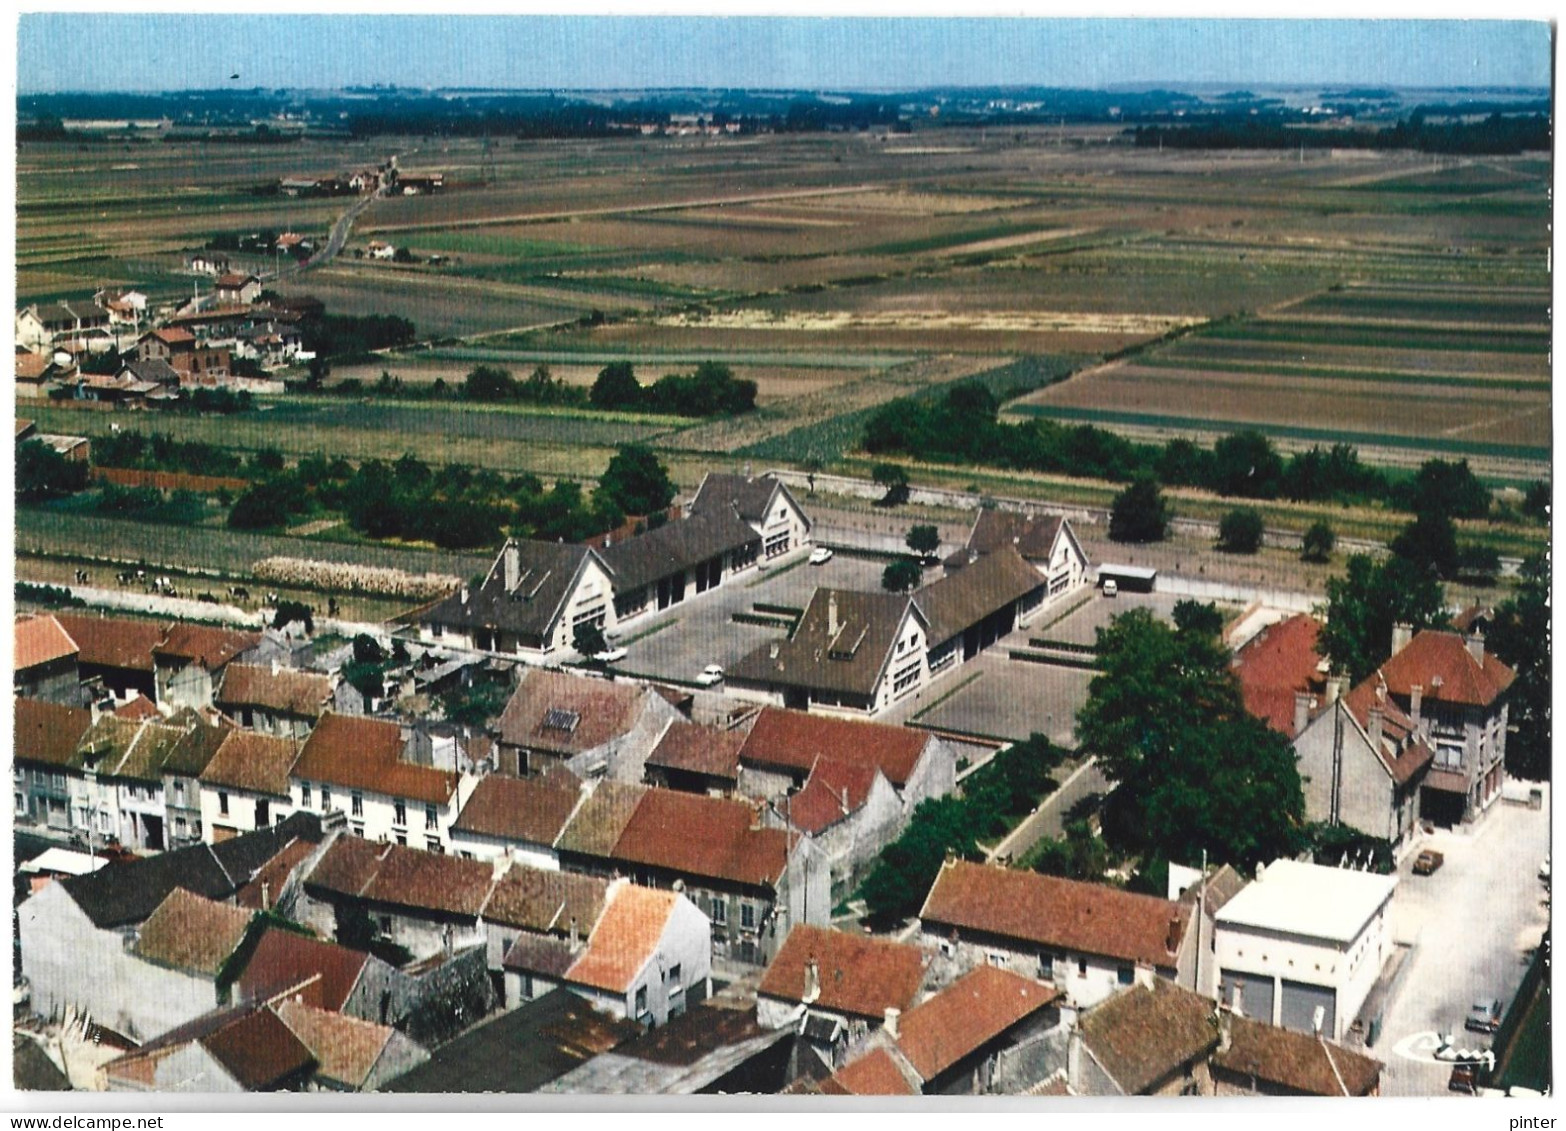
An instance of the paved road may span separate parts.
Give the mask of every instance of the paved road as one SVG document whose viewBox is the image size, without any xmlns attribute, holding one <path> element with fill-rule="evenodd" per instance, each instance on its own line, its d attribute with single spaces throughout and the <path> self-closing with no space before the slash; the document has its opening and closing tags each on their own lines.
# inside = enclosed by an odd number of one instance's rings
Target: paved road
<svg viewBox="0 0 1566 1131">
<path fill-rule="evenodd" d="M 1488 1039 L 1461 1028 L 1472 1001 L 1495 996 L 1510 1006 L 1526 969 L 1521 959 L 1524 951 L 1537 945 L 1549 918 L 1542 900 L 1544 888 L 1535 875 L 1550 846 L 1548 787 L 1544 810 L 1498 803 L 1473 833 L 1439 831 L 1428 844 L 1446 855 L 1444 866 L 1430 877 L 1411 876 L 1406 860 L 1392 907 L 1392 930 L 1399 941 L 1418 940 L 1412 964 L 1385 1017 L 1381 1036 L 1371 1053 L 1388 1065 L 1380 1087 L 1383 1096 L 1446 1095 L 1450 1067 L 1430 1058 L 1437 1032 L 1451 1032 L 1461 1047 L 1488 1047 Z"/>
<path fill-rule="evenodd" d="M 374 192 L 360 196 L 354 203 L 333 225 L 327 243 L 318 251 L 302 264 L 296 263 L 261 278 L 267 281 L 278 281 L 293 277 L 303 272 L 326 264 L 341 252 L 351 231 L 354 222 L 370 205 L 385 195 L 385 187 L 378 187 Z"/>
<path fill-rule="evenodd" d="M 1098 767 L 1095 759 L 1089 758 L 1065 783 L 988 854 L 991 861 L 1004 854 L 1015 860 L 1039 841 L 1047 837 L 1063 836 L 1065 816 L 1076 802 L 1093 793 L 1103 793 L 1109 790 L 1110 784 Z"/>
</svg>

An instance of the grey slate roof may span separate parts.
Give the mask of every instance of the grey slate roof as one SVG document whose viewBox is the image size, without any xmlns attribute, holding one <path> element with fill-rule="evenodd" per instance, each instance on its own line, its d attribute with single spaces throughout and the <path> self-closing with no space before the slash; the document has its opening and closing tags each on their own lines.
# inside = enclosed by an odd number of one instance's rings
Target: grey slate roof
<svg viewBox="0 0 1566 1131">
<path fill-rule="evenodd" d="M 610 546 L 599 553 L 610 572 L 616 593 L 631 591 L 719 555 L 759 541 L 759 535 L 749 524 L 729 511 L 718 510 L 678 520 Z"/>
<path fill-rule="evenodd" d="M 743 658 L 729 673 L 730 680 L 749 680 L 864 695 L 871 695 L 911 599 L 895 594 L 833 589 L 818 587 L 790 638 L 776 643 L 777 656 L 770 654 L 774 644 L 765 645 Z"/>
<path fill-rule="evenodd" d="M 130 373 L 135 380 L 148 383 L 179 385 L 179 374 L 164 359 L 158 358 L 146 360 L 130 360 L 123 364 L 121 374 Z"/>
<path fill-rule="evenodd" d="M 469 601 L 464 604 L 460 590 L 431 608 L 422 618 L 426 622 L 464 630 L 497 628 L 537 642 L 549 632 L 584 560 L 594 551 L 579 545 L 513 539 L 496 559 L 482 585 L 468 593 Z M 503 562 L 507 549 L 515 547 L 520 559 L 519 582 L 514 591 L 506 591 Z"/>
<path fill-rule="evenodd" d="M 726 509 L 751 523 L 760 523 L 765 517 L 774 492 L 781 484 L 772 476 L 750 477 L 727 473 L 709 472 L 703 479 L 687 509 L 688 514 L 720 513 Z"/>
</svg>

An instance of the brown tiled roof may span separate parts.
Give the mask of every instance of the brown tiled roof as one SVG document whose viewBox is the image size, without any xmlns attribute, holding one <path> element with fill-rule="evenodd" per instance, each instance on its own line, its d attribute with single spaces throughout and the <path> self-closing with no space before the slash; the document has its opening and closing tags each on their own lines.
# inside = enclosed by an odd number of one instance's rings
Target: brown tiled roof
<svg viewBox="0 0 1566 1131">
<path fill-rule="evenodd" d="M 1483 662 L 1477 661 L 1468 650 L 1464 638 L 1455 633 L 1425 629 L 1415 635 L 1409 644 L 1383 664 L 1380 671 L 1391 693 L 1407 700 L 1414 684 L 1422 685 L 1426 701 L 1438 701 L 1478 707 L 1489 707 L 1513 682 L 1516 673 L 1487 650 L 1483 652 Z"/>
<path fill-rule="evenodd" d="M 15 355 L 15 378 L 22 380 L 38 379 L 48 370 L 52 363 L 52 358 L 49 354 L 17 348 Z"/>
<path fill-rule="evenodd" d="M 280 893 L 289 879 L 309 855 L 317 848 L 317 844 L 305 839 L 295 839 L 288 843 L 254 873 L 234 894 L 236 905 L 254 910 L 269 910 L 275 907 Z"/>
<path fill-rule="evenodd" d="M 116 707 L 113 713 L 120 718 L 135 721 L 140 721 L 160 717 L 160 713 L 154 703 L 139 692 L 124 704 Z"/>
<path fill-rule="evenodd" d="M 1264 629 L 1237 652 L 1232 665 L 1240 684 L 1244 703 L 1247 710 L 1287 737 L 1294 738 L 1295 692 L 1310 692 L 1321 677 L 1317 670 L 1322 658 L 1316 648 L 1321 624 L 1307 614 L 1298 614 Z"/>
<path fill-rule="evenodd" d="M 214 978 L 244 939 L 252 919 L 252 912 L 197 896 L 181 888 L 174 888 L 140 928 L 134 950 L 138 957 L 157 964 Z"/>
<path fill-rule="evenodd" d="M 13 748 L 15 757 L 22 760 L 65 768 L 79 768 L 78 746 L 92 724 L 91 711 L 25 698 L 17 698 L 14 702 L 14 725 Z"/>
<path fill-rule="evenodd" d="M 214 700 L 220 706 L 246 706 L 259 707 L 315 719 L 320 717 L 332 696 L 332 681 L 329 675 L 286 669 L 274 670 L 265 666 L 233 663 L 226 668 Z"/>
<path fill-rule="evenodd" d="M 503 968 L 539 974 L 557 979 L 563 977 L 574 962 L 583 945 L 580 941 L 574 945 L 566 939 L 554 936 L 542 936 L 525 932 L 517 937 L 502 959 Z"/>
<path fill-rule="evenodd" d="M 459 774 L 402 760 L 403 742 L 400 729 L 395 723 L 328 712 L 317 723 L 304 745 L 292 774 L 297 778 L 439 805 L 449 802 L 456 791 Z"/>
<path fill-rule="evenodd" d="M 365 1084 L 395 1031 L 389 1027 L 309 1005 L 294 998 L 276 1004 L 274 1012 L 309 1050 L 317 1062 L 316 1076 L 353 1090 L 360 1090 Z"/>
<path fill-rule="evenodd" d="M 308 1047 L 269 1008 L 251 1014 L 221 1029 L 202 1040 L 203 1045 L 247 1091 L 274 1090 L 303 1075 L 313 1068 L 316 1062 Z"/>
<path fill-rule="evenodd" d="M 1133 985 L 1086 1012 L 1079 1023 L 1083 1038 L 1093 1055 L 1126 1095 L 1141 1095 L 1187 1063 L 1202 1058 L 1217 1046 L 1218 1035 L 1213 1002 L 1163 979 L 1156 979 L 1152 986 Z"/>
<path fill-rule="evenodd" d="M 150 673 L 155 669 L 151 650 L 162 641 L 169 623 L 125 618 L 58 613 L 56 617 L 80 647 L 79 663 L 89 666 L 114 668 Z"/>
<path fill-rule="evenodd" d="M 1025 559 L 1048 559 L 1065 519 L 1055 515 L 1035 515 L 989 508 L 980 509 L 965 548 L 985 554 L 1008 545 L 1014 545 Z"/>
<path fill-rule="evenodd" d="M 227 664 L 244 651 L 256 646 L 261 640 L 261 634 L 180 622 L 176 622 L 169 629 L 163 641 L 152 648 L 154 655 L 194 661 L 213 671 Z"/>
<path fill-rule="evenodd" d="M 766 519 L 771 498 L 780 485 L 779 481 L 771 476 L 748 477 L 729 473 L 709 472 L 704 477 L 689 505 L 688 512 L 692 515 L 717 512 L 726 509 L 751 523 L 761 523 Z"/>
<path fill-rule="evenodd" d="M 846 819 L 863 807 L 880 772 L 876 767 L 853 764 L 824 757 L 819 759 L 804 787 L 788 798 L 785 810 L 788 819 L 796 829 L 814 835 L 819 835 L 834 824 Z"/>
<path fill-rule="evenodd" d="M 896 632 L 911 604 L 909 597 L 888 593 L 831 589 L 817 588 L 794 630 L 787 639 L 763 646 L 743 658 L 730 672 L 730 679 L 810 688 L 867 696 L 874 690 L 895 641 Z"/>
<path fill-rule="evenodd" d="M 648 788 L 642 785 L 617 782 L 605 779 L 598 782 L 573 815 L 557 843 L 558 849 L 603 857 L 610 855 Z"/>
<path fill-rule="evenodd" d="M 553 932 L 564 935 L 570 931 L 573 918 L 580 937 L 585 939 L 603 911 L 609 881 L 593 876 L 513 865 L 495 884 L 483 909 L 485 920 L 537 932 Z"/>
<path fill-rule="evenodd" d="M 1035 981 L 1000 968 L 986 965 L 976 968 L 933 997 L 916 1006 L 901 1018 L 898 1047 L 914 1069 L 926 1083 L 1062 995 L 1053 985 Z"/>
<path fill-rule="evenodd" d="M 238 980 L 241 1000 L 258 1002 L 310 980 L 304 1000 L 323 1009 L 343 1009 L 370 959 L 368 954 L 277 927 L 267 927 Z"/>
<path fill-rule="evenodd" d="M 215 722 L 199 717 L 189 718 L 190 724 L 170 751 L 164 763 L 164 772 L 198 777 L 211 761 L 226 738 L 236 727 L 218 715 Z"/>
<path fill-rule="evenodd" d="M 1077 953 L 1103 956 L 1161 967 L 1172 966 L 1190 916 L 1189 906 L 1110 887 L 987 865 L 956 861 L 944 864 L 919 914 L 927 928 L 949 926 L 973 930 Z"/>
<path fill-rule="evenodd" d="M 363 892 L 366 899 L 413 909 L 430 910 L 477 919 L 484 906 L 494 880 L 493 866 L 487 862 L 431 853 L 392 844 Z"/>
<path fill-rule="evenodd" d="M 639 974 L 652 959 L 681 895 L 675 892 L 636 886 L 626 880 L 611 888 L 609 901 L 590 936 L 586 950 L 567 972 L 566 977 L 571 982 L 619 994 L 625 993 Z"/>
<path fill-rule="evenodd" d="M 646 765 L 686 771 L 723 779 L 730 782 L 737 781 L 739 751 L 746 737 L 743 731 L 722 729 L 683 723 L 676 723 L 669 726 L 648 758 Z"/>
<path fill-rule="evenodd" d="M 814 1007 L 880 1020 L 889 1006 L 906 1012 L 917 996 L 923 976 L 924 957 L 916 946 L 805 924 L 795 925 L 765 973 L 757 993 L 795 1003 L 804 1000 L 807 963 L 816 961 L 820 988 Z"/>
<path fill-rule="evenodd" d="M 1378 1088 L 1382 1063 L 1313 1035 L 1290 1031 L 1239 1016 L 1227 1017 L 1230 1028 L 1230 1047 L 1212 1056 L 1212 1068 L 1267 1083 L 1300 1096 L 1368 1096 Z"/>
<path fill-rule="evenodd" d="M 640 588 L 681 570 L 688 570 L 705 561 L 751 544 L 760 544 L 760 533 L 730 511 L 718 508 L 711 513 L 693 514 L 600 550 L 600 557 L 610 572 L 617 593 Z"/>
<path fill-rule="evenodd" d="M 453 826 L 453 831 L 552 846 L 565 827 L 581 796 L 579 784 L 572 778 L 565 782 L 553 777 L 518 778 L 491 773 L 479 781 Z"/>
<path fill-rule="evenodd" d="M 79 647 L 55 617 L 43 615 L 16 620 L 14 627 L 14 665 L 17 672 L 79 654 Z"/>
<path fill-rule="evenodd" d="M 1384 694 L 1379 673 L 1374 673 L 1343 696 L 1343 705 L 1368 736 L 1370 729 L 1370 710 L 1379 706 L 1383 714 L 1382 746 L 1374 751 L 1394 779 L 1400 784 L 1407 782 L 1432 761 L 1433 753 L 1429 746 L 1417 733 L 1412 720 L 1391 696 Z"/>
<path fill-rule="evenodd" d="M 374 843 L 353 836 L 339 836 L 326 850 L 304 880 L 309 887 L 336 894 L 354 896 L 362 895 L 378 871 L 382 859 L 390 850 L 391 845 Z"/>
<path fill-rule="evenodd" d="M 914 600 L 928 620 L 930 643 L 935 645 L 951 639 L 1009 603 L 1046 586 L 1047 579 L 1011 546 L 1004 546 L 929 584 L 914 594 Z"/>
<path fill-rule="evenodd" d="M 199 778 L 205 784 L 233 788 L 285 798 L 290 796 L 289 772 L 298 756 L 300 745 L 296 740 L 235 729 L 227 737 Z"/>
<path fill-rule="evenodd" d="M 538 669 L 528 669 L 498 720 L 499 737 L 502 743 L 570 755 L 593 749 L 627 732 L 634 726 L 650 692 L 638 685 Z"/>
<path fill-rule="evenodd" d="M 859 766 L 879 768 L 896 788 L 905 787 L 925 748 L 932 740 L 928 733 L 907 727 L 841 718 L 771 707 L 762 709 L 740 750 L 740 762 L 753 765 L 784 768 L 798 772 L 809 771 L 820 757 Z"/>
<path fill-rule="evenodd" d="M 908 1079 L 893 1053 L 885 1048 L 876 1048 L 844 1066 L 820 1085 L 821 1094 L 829 1095 L 889 1096 L 894 1095 L 919 1095 L 921 1090 Z"/>
<path fill-rule="evenodd" d="M 790 836 L 785 830 L 759 827 L 753 802 L 709 797 L 655 788 L 647 790 L 615 845 L 612 856 L 618 860 L 656 867 L 679 873 L 758 886 L 774 886 L 785 869 Z"/>
<path fill-rule="evenodd" d="M 195 343 L 194 335 L 185 330 L 165 327 L 150 331 L 142 337 L 153 337 L 167 344 L 176 344 Z"/>
<path fill-rule="evenodd" d="M 140 721 L 129 724 L 135 727 L 130 743 L 123 747 L 123 756 L 115 762 L 113 753 L 100 767 L 100 772 L 107 775 L 147 782 L 161 782 L 165 763 L 184 735 L 185 727 L 164 725 L 160 722 Z M 103 716 L 100 724 L 108 721 L 113 716 Z M 115 723 L 126 723 L 130 721 L 114 718 Z"/>
</svg>

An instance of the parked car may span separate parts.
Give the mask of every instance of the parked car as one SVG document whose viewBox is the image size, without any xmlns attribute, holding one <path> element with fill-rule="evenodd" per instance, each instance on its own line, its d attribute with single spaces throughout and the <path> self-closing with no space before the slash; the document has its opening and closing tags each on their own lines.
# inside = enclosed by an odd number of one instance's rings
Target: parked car
<svg viewBox="0 0 1566 1131">
<path fill-rule="evenodd" d="M 616 662 L 625 658 L 628 653 L 624 647 L 614 647 L 590 657 L 596 662 L 607 664 Z"/>
<path fill-rule="evenodd" d="M 830 561 L 834 556 L 833 550 L 824 546 L 817 546 L 810 554 L 808 560 L 810 565 L 821 565 Z"/>
<path fill-rule="evenodd" d="M 695 682 L 700 686 L 709 687 L 721 682 L 724 678 L 724 670 L 719 664 L 708 664 L 696 678 Z"/>
<path fill-rule="evenodd" d="M 1118 584 L 1116 580 L 1110 579 L 1105 579 L 1102 584 L 1102 593 L 1104 597 L 1114 598 L 1118 596 Z"/>
<path fill-rule="evenodd" d="M 1483 999 L 1474 1003 L 1465 1022 L 1465 1028 L 1470 1031 L 1493 1034 L 1499 1027 L 1503 1013 L 1502 1002 L 1498 999 Z"/>
<path fill-rule="evenodd" d="M 1412 870 L 1415 875 L 1430 875 L 1441 867 L 1444 862 L 1443 854 L 1434 850 L 1427 849 L 1420 852 L 1413 865 Z"/>
<path fill-rule="evenodd" d="M 1471 1062 L 1455 1064 L 1450 1073 L 1448 1085 L 1449 1090 L 1471 1095 L 1476 1094 L 1479 1085 L 1478 1080 L 1478 1065 Z"/>
</svg>

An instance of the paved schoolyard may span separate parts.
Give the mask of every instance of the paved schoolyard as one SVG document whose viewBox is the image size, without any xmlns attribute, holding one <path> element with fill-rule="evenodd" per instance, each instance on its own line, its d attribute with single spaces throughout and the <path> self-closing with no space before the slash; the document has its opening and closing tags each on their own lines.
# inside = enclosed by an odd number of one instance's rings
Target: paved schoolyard
<svg viewBox="0 0 1566 1131">
<path fill-rule="evenodd" d="M 1016 740 L 1025 739 L 1035 732 L 1045 733 L 1057 744 L 1075 747 L 1073 729 L 1077 712 L 1087 699 L 1087 687 L 1094 673 L 1083 669 L 1009 659 L 1009 648 L 1026 646 L 1026 631 L 1017 631 L 924 690 L 910 703 L 901 703 L 887 715 L 887 722 L 913 720 L 923 725 Z"/>
<path fill-rule="evenodd" d="M 1445 854 L 1444 866 L 1430 877 L 1411 875 L 1412 854 L 1404 861 L 1391 909 L 1391 925 L 1395 939 L 1418 942 L 1411 964 L 1383 1020 L 1382 1034 L 1370 1053 L 1387 1064 L 1381 1087 L 1382 1096 L 1446 1095 L 1450 1066 L 1432 1059 L 1436 1033 L 1450 1032 L 1462 1047 L 1489 1047 L 1489 1037 L 1463 1031 L 1463 1022 L 1473 1001 L 1496 996 L 1509 1008 L 1526 971 L 1523 953 L 1538 944 L 1549 919 L 1544 886 L 1535 875 L 1550 846 L 1549 790 L 1546 785 L 1543 810 L 1498 802 L 1471 832 L 1438 830 L 1425 844 Z"/>
<path fill-rule="evenodd" d="M 1107 626 L 1113 617 L 1136 608 L 1149 608 L 1159 619 L 1172 620 L 1173 606 L 1183 598 L 1172 594 L 1122 592 L 1115 598 L 1104 597 L 1095 590 L 1087 602 L 1053 624 L 1048 624 L 1052 617 L 1046 616 L 1036 621 L 1028 636 L 1075 644 L 1092 645 L 1096 640 L 1096 629 Z M 1237 610 L 1219 606 L 1226 615 Z M 1069 601 L 1074 604 L 1079 598 L 1072 597 Z M 1047 624 L 1047 628 L 1038 627 Z"/>
</svg>

